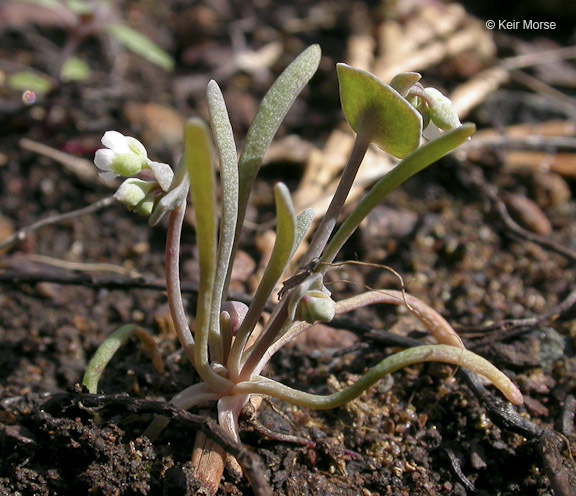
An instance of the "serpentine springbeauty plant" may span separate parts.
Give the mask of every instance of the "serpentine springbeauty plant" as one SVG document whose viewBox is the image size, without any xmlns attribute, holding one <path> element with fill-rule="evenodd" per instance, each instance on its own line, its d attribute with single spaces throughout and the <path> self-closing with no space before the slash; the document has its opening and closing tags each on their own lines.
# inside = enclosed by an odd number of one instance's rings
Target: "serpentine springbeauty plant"
<svg viewBox="0 0 576 496">
<path fill-rule="evenodd" d="M 392 190 L 469 139 L 475 129 L 473 124 L 460 124 L 449 99 L 434 89 L 421 86 L 418 73 L 402 73 L 387 86 L 370 73 L 338 63 L 337 69 L 343 113 L 356 134 L 355 144 L 329 207 L 315 231 L 298 272 L 285 281 L 274 309 L 259 333 L 255 330 L 265 308 L 314 220 L 312 210 L 295 213 L 288 188 L 280 182 L 274 186 L 277 223 L 272 255 L 250 305 L 227 300 L 228 284 L 254 180 L 275 133 L 299 92 L 315 73 L 322 55 L 319 46 L 311 46 L 289 65 L 266 94 L 248 132 L 242 153 L 238 156 L 225 103 L 217 83 L 211 80 L 206 91 L 211 125 L 194 118 L 185 125 L 183 157 L 176 168 L 150 160 L 141 142 L 111 130 L 101 139 L 106 148 L 96 152 L 95 162 L 105 178 L 127 177 L 114 196 L 129 209 L 149 217 L 152 227 L 169 214 L 166 254 L 166 278 L 169 307 L 182 348 L 201 379 L 172 398 L 171 403 L 185 409 L 216 403 L 219 424 L 237 441 L 239 412 L 252 395 L 268 396 L 311 409 L 331 409 L 351 401 L 384 376 L 412 364 L 435 361 L 464 367 L 487 378 L 514 404 L 522 403 L 522 394 L 506 376 L 485 359 L 465 349 L 449 324 L 437 313 L 421 301 L 401 291 L 372 291 L 335 303 L 322 279 L 341 248 L 371 210 Z M 405 305 L 422 321 L 439 343 L 396 352 L 366 372 L 356 383 L 340 391 L 323 396 L 297 390 L 266 377 L 262 372 L 274 353 L 317 322 L 329 322 L 337 315 L 374 303 Z M 200 272 L 195 327 L 190 329 L 180 292 L 179 251 L 181 230 L 188 198 L 194 210 Z M 336 224 L 361 162 L 371 142 L 401 161 L 370 189 L 336 230 Z M 423 130 L 429 125 L 441 129 L 436 138 L 421 146 Z M 216 199 L 215 147 L 219 161 L 221 200 L 219 209 Z M 146 432 L 155 436 L 168 422 L 156 418 Z M 148 182 L 136 177 L 146 168 L 155 179 Z M 97 384 L 92 373 L 90 383 L 93 391 Z M 101 361 L 89 367 L 102 367 Z"/>
</svg>

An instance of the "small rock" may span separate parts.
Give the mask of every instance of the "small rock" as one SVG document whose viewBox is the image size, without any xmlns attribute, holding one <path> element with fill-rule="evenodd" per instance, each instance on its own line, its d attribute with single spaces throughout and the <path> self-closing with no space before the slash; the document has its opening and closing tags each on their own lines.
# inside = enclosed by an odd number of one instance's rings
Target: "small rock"
<svg viewBox="0 0 576 496">
<path fill-rule="evenodd" d="M 315 350 L 340 349 L 346 349 L 357 343 L 359 338 L 351 332 L 346 330 L 338 330 L 322 324 L 317 324 L 312 327 L 298 336 L 293 342 L 302 349 L 310 352 Z"/>
<path fill-rule="evenodd" d="M 123 111 L 131 126 L 134 130 L 135 135 L 152 154 L 167 154 L 172 155 L 181 152 L 183 136 L 184 119 L 177 111 L 170 107 L 154 103 L 145 103 L 129 102 L 124 105 Z"/>
</svg>

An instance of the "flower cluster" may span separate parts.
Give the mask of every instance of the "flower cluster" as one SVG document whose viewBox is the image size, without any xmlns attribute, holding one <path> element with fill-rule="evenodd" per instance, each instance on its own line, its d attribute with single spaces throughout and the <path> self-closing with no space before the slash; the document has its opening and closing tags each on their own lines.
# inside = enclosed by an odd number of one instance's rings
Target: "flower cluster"
<svg viewBox="0 0 576 496">
<path fill-rule="evenodd" d="M 119 176 L 128 178 L 120 186 L 113 196 L 130 210 L 145 216 L 150 216 L 151 225 L 156 224 L 164 214 L 180 205 L 182 200 L 182 191 L 181 183 L 186 182 L 186 177 L 175 182 L 175 175 L 171 167 L 167 164 L 150 160 L 142 143 L 133 137 L 126 136 L 116 131 L 107 131 L 101 141 L 106 148 L 97 150 L 94 161 L 96 166 L 100 169 L 100 176 L 108 181 Z M 152 172 L 154 180 L 150 181 L 135 177 L 146 169 Z"/>
<path fill-rule="evenodd" d="M 394 77 L 390 85 L 397 91 L 412 105 L 419 111 L 422 116 L 424 130 L 432 122 L 439 130 L 448 131 L 460 127 L 461 123 L 450 99 L 435 88 L 429 87 L 425 88 L 418 82 L 422 75 L 412 72 L 401 73 Z"/>
</svg>

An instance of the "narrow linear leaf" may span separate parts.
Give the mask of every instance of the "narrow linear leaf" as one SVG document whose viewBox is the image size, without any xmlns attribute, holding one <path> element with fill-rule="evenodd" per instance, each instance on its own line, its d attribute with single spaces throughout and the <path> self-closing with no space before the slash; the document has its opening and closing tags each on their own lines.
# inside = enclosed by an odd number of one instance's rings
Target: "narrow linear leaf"
<svg viewBox="0 0 576 496">
<path fill-rule="evenodd" d="M 509 378 L 486 359 L 468 350 L 446 345 L 424 345 L 399 352 L 387 357 L 378 364 L 370 369 L 352 385 L 335 393 L 323 396 L 303 392 L 267 378 L 261 377 L 250 382 L 243 382 L 237 385 L 232 392 L 236 394 L 259 394 L 266 395 L 286 401 L 292 404 L 314 409 L 331 409 L 347 403 L 357 397 L 380 379 L 405 367 L 419 363 L 434 362 L 445 363 L 465 368 L 486 378 L 513 404 L 519 405 L 523 404 L 523 396 Z"/>
<path fill-rule="evenodd" d="M 317 45 L 312 45 L 303 52 L 284 70 L 264 97 L 248 132 L 239 165 L 239 192 L 240 196 L 239 209 L 239 224 L 243 222 L 247 203 L 249 198 L 253 182 L 263 161 L 266 152 L 278 128 L 298 95 L 317 70 L 321 55 L 321 48 Z"/>
<path fill-rule="evenodd" d="M 217 83 L 213 80 L 208 83 L 207 96 L 212 132 L 220 161 L 220 181 L 222 189 L 222 206 L 217 264 L 215 278 L 211 322 L 211 334 L 219 334 L 220 308 L 225 296 L 226 279 L 233 249 L 237 218 L 238 198 L 238 159 L 232 129 L 223 95 Z M 213 357 L 221 362 L 224 357 Z M 218 351 L 223 355 L 224 349 Z"/>
<path fill-rule="evenodd" d="M 150 39 L 137 31 L 127 26 L 119 24 L 114 24 L 107 28 L 110 35 L 127 48 L 152 63 L 167 71 L 172 71 L 174 67 L 174 62 L 171 56 Z"/>
<path fill-rule="evenodd" d="M 230 355 L 229 366 L 232 378 L 239 372 L 241 354 L 255 325 L 260 317 L 270 295 L 287 266 L 291 258 L 295 242 L 297 222 L 289 190 L 283 183 L 277 183 L 274 188 L 277 220 L 276 238 L 271 256 L 247 313 L 239 330 Z"/>
<path fill-rule="evenodd" d="M 194 336 L 195 340 L 194 355 L 196 368 L 201 378 L 209 384 L 215 391 L 222 390 L 225 386 L 227 381 L 213 372 L 209 365 L 208 348 L 212 303 L 216 269 L 217 251 L 217 219 L 215 189 L 215 176 L 212 164 L 212 153 L 208 127 L 201 119 L 190 119 L 185 126 L 185 137 L 184 160 L 189 174 L 191 199 L 194 208 L 197 244 L 200 272 L 200 278 L 197 302 L 196 323 Z"/>
<path fill-rule="evenodd" d="M 221 90 L 215 81 L 210 81 L 207 91 L 208 103 L 212 131 L 220 161 L 220 180 L 222 188 L 222 211 L 219 244 L 219 249 L 216 280 L 216 284 L 220 286 L 218 299 L 221 299 L 227 271 L 233 247 L 237 219 L 238 199 L 238 158 L 233 133 L 224 99 Z"/>
<path fill-rule="evenodd" d="M 445 133 L 434 140 L 419 148 L 405 159 L 378 181 L 362 199 L 352 212 L 344 221 L 327 246 L 321 259 L 322 262 L 331 263 L 347 240 L 357 228 L 365 217 L 382 201 L 385 196 L 411 177 L 449 153 L 465 142 L 475 132 L 475 124 L 467 123 L 460 127 Z"/>
<path fill-rule="evenodd" d="M 296 230 L 292 255 L 293 256 L 297 249 L 300 245 L 305 237 L 314 219 L 314 213 L 313 209 L 306 209 L 297 216 L 296 221 Z"/>
<path fill-rule="evenodd" d="M 163 373 L 164 367 L 160 353 L 153 338 L 143 329 L 133 324 L 128 324 L 119 328 L 108 337 L 99 347 L 87 366 L 82 382 L 91 394 L 96 394 L 98 391 L 98 384 L 101 376 L 107 365 L 119 348 L 125 344 L 132 335 L 138 337 L 142 343 L 150 352 L 152 356 L 154 366 L 159 373 Z"/>
</svg>

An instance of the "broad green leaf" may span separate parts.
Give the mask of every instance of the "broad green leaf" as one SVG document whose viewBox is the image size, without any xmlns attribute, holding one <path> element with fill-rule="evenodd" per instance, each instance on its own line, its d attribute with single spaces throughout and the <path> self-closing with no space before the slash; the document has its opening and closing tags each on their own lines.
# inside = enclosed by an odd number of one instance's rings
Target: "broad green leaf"
<svg viewBox="0 0 576 496">
<path fill-rule="evenodd" d="M 7 86 L 13 89 L 21 91 L 30 91 L 39 94 L 46 94 L 52 89 L 53 85 L 51 79 L 46 76 L 30 71 L 20 71 L 22 72 L 17 72 L 10 75 L 7 80 Z"/>
<path fill-rule="evenodd" d="M 66 82 L 71 81 L 81 82 L 86 80 L 90 77 L 91 73 L 91 69 L 87 63 L 75 57 L 69 57 L 64 64 L 61 70 L 61 79 Z"/>
<path fill-rule="evenodd" d="M 174 62 L 171 56 L 151 40 L 137 31 L 127 26 L 119 24 L 115 24 L 107 27 L 109 33 L 113 37 L 127 48 L 143 58 L 167 71 L 172 71 L 174 67 Z"/>
<path fill-rule="evenodd" d="M 399 158 L 404 158 L 412 152 L 419 146 L 422 130 L 422 119 L 418 111 L 411 105 L 395 90 L 368 72 L 353 68 L 345 64 L 338 64 L 337 68 L 340 90 L 340 95 L 343 111 L 352 129 L 357 133 L 361 132 L 369 136 L 371 141 L 389 154 Z"/>
<path fill-rule="evenodd" d="M 331 263 L 346 241 L 358 227 L 362 221 L 382 200 L 385 196 L 411 177 L 449 153 L 465 142 L 475 131 L 475 124 L 467 123 L 442 135 L 416 150 L 380 179 L 362 199 L 352 212 L 344 221 L 329 243 L 321 258 L 322 262 Z"/>
</svg>

